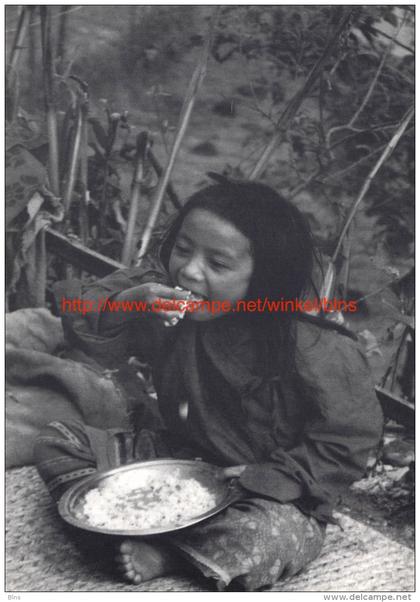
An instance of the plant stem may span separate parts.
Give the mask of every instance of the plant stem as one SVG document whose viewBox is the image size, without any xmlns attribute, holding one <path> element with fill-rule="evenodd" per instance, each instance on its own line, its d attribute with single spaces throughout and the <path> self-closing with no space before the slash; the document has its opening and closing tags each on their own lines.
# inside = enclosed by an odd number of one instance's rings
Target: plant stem
<svg viewBox="0 0 420 602">
<path fill-rule="evenodd" d="M 342 231 L 334 253 L 332 259 L 333 262 L 335 262 L 339 253 L 344 237 L 359 207 L 371 185 L 372 181 L 383 164 L 389 157 L 392 153 L 412 118 L 414 114 L 414 106 L 407 113 L 391 140 L 389 142 L 381 156 L 372 169 L 363 184 L 359 194 L 354 203 L 351 209 L 348 217 Z"/>
<path fill-rule="evenodd" d="M 249 179 L 253 180 L 260 176 L 263 172 L 275 148 L 280 141 L 287 130 L 301 105 L 303 101 L 310 92 L 314 84 L 319 78 L 325 63 L 330 56 L 333 49 L 340 36 L 347 25 L 353 12 L 352 7 L 344 12 L 338 25 L 326 45 L 320 57 L 311 70 L 301 88 L 292 98 L 280 117 L 277 122 L 275 131 L 251 173 Z"/>
<path fill-rule="evenodd" d="M 172 202 L 176 209 L 179 210 L 183 207 L 179 200 L 178 196 L 175 191 L 172 184 L 169 181 L 167 188 L 167 194 L 169 198 Z M 161 177 L 163 173 L 163 169 L 158 160 L 150 148 L 148 156 L 150 162 L 158 177 Z"/>
<path fill-rule="evenodd" d="M 32 90 L 36 90 L 40 89 L 38 75 L 39 69 L 36 68 L 38 55 L 37 46 L 37 42 L 36 38 L 37 30 L 33 27 L 35 14 L 36 14 L 36 7 L 32 7 L 30 18 L 30 23 L 28 29 L 28 37 L 29 39 L 28 43 L 29 53 L 28 59 L 29 77 L 29 82 Z"/>
<path fill-rule="evenodd" d="M 396 45 L 408 51 L 409 52 L 414 55 L 415 53 L 414 49 L 409 47 L 401 42 L 396 40 L 394 40 L 395 45 Z M 381 30 L 380 30 L 373 26 L 371 26 L 372 31 L 373 31 L 386 38 L 390 40 L 392 39 L 392 37 Z M 410 11 L 409 7 L 406 6 L 405 9 L 408 11 Z"/>
<path fill-rule="evenodd" d="M 103 237 L 105 233 L 105 228 L 107 209 L 107 200 L 109 169 L 109 162 L 111 157 L 114 144 L 116 139 L 118 126 L 120 121 L 120 117 L 111 118 L 111 116 L 107 108 L 108 120 L 108 136 L 107 145 L 105 149 L 104 172 L 104 179 L 100 203 L 100 210 L 98 228 L 98 233 L 99 239 Z"/>
<path fill-rule="evenodd" d="M 307 188 L 311 183 L 319 178 L 322 178 L 322 183 L 325 183 L 331 180 L 340 179 L 348 173 L 385 149 L 387 145 L 387 143 L 376 148 L 356 161 L 337 171 L 329 174 L 327 173 L 328 166 L 327 166 L 313 170 L 305 180 L 296 186 L 287 194 L 287 198 L 290 200 L 294 198 L 298 194 Z M 409 128 L 404 134 L 404 136 L 411 132 L 412 128 Z M 347 140 L 343 138 L 340 142 L 335 144 L 335 146 Z M 384 204 L 391 201 L 387 200 Z M 377 207 L 382 206 L 382 203 Z"/>
<path fill-rule="evenodd" d="M 60 196 L 59 165 L 59 155 L 58 132 L 57 119 L 55 103 L 55 95 L 54 66 L 50 17 L 50 8 L 44 5 L 40 6 L 43 58 L 44 90 L 47 118 L 46 116 L 49 145 L 49 155 L 48 168 L 51 190 L 56 197 Z"/>
<path fill-rule="evenodd" d="M 89 237 L 89 226 L 88 203 L 89 198 L 88 181 L 88 121 L 89 101 L 87 91 L 86 91 L 81 108 L 81 132 L 80 155 L 80 171 L 81 199 L 79 213 L 79 226 L 80 236 L 84 244 L 86 244 Z"/>
<path fill-rule="evenodd" d="M 150 151 L 150 140 L 146 132 L 142 132 L 137 138 L 137 148 L 131 192 L 129 213 L 122 254 L 122 263 L 128 266 L 131 264 L 134 244 L 134 235 L 141 195 L 141 185 L 144 180 L 147 159 Z"/>
<path fill-rule="evenodd" d="M 6 76 L 6 96 L 7 100 L 6 107 L 6 117 L 7 121 L 13 121 L 16 113 L 17 104 L 17 76 L 20 59 L 23 48 L 23 43 L 27 33 L 29 25 L 31 13 L 34 8 L 23 6 L 20 13 L 18 26 L 14 40 L 9 62 L 8 61 Z"/>
<path fill-rule="evenodd" d="M 82 133 L 82 110 L 79 101 L 77 108 L 77 114 L 76 131 L 74 137 L 72 150 L 70 158 L 70 165 L 68 178 L 63 198 L 64 209 L 67 217 L 70 207 L 74 190 L 77 174 L 79 155 L 81 145 Z"/>
<path fill-rule="evenodd" d="M 362 102 L 350 120 L 346 124 L 333 127 L 328 131 L 326 138 L 326 144 L 327 148 L 331 153 L 331 144 L 330 142 L 332 134 L 343 130 L 347 130 L 357 131 L 355 124 L 366 106 L 371 96 L 376 85 L 385 63 L 391 51 L 405 21 L 405 16 L 396 28 L 391 41 L 383 53 L 383 54 L 377 69 Z"/>
<path fill-rule="evenodd" d="M 344 265 L 342 266 L 343 278 L 343 286 L 342 295 L 343 299 L 347 299 L 348 288 L 349 286 L 350 272 L 351 256 L 352 242 L 351 237 L 353 223 L 349 229 L 343 244 L 343 249 Z"/>
<path fill-rule="evenodd" d="M 404 117 L 394 135 L 386 147 L 378 160 L 366 178 L 356 199 L 355 200 L 347 218 L 341 233 L 327 271 L 327 275 L 324 281 L 323 290 L 324 295 L 328 298 L 333 287 L 333 279 L 334 267 L 338 257 L 343 241 L 360 205 L 369 189 L 374 178 L 382 166 L 392 153 L 406 129 L 414 114 L 414 107 L 411 107 Z"/>
<path fill-rule="evenodd" d="M 57 48 L 57 55 L 60 59 L 60 63 L 62 66 L 64 65 L 66 49 L 68 13 L 71 6 L 63 5 L 59 17 L 59 28 Z M 59 73 L 63 73 L 63 69 L 61 68 Z"/>
<path fill-rule="evenodd" d="M 159 213 L 164 197 L 167 185 L 179 151 L 181 144 L 186 132 L 197 96 L 206 73 L 208 59 L 213 38 L 214 27 L 219 13 L 219 7 L 217 7 L 213 17 L 206 45 L 202 53 L 197 66 L 193 73 L 189 84 L 181 111 L 174 142 L 165 170 L 159 184 L 155 198 L 152 204 L 150 214 L 143 233 L 140 251 L 139 250 L 137 266 L 139 265 L 147 250 Z"/>
</svg>

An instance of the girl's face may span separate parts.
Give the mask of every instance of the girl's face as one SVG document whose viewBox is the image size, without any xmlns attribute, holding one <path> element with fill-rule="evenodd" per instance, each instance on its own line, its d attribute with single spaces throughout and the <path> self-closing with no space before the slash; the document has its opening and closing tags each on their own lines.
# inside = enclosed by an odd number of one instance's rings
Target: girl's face
<svg viewBox="0 0 420 602">
<path fill-rule="evenodd" d="M 192 292 L 195 298 L 202 299 L 206 301 L 229 301 L 232 305 L 238 300 L 246 298 L 254 266 L 249 239 L 229 222 L 207 210 L 201 209 L 193 209 L 185 218 L 176 238 L 169 261 L 169 271 L 172 281 L 177 285 Z M 207 309 L 200 309 L 191 313 L 187 311 L 186 316 L 197 321 L 206 321 L 220 316 L 222 311 L 216 313 Z"/>
</svg>

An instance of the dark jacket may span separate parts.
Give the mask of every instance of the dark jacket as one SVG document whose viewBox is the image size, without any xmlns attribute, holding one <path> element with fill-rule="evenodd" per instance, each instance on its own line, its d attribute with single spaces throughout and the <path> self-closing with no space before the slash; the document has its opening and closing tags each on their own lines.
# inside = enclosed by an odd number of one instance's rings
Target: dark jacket
<svg viewBox="0 0 420 602">
<path fill-rule="evenodd" d="M 376 398 L 367 361 L 355 341 L 333 329 L 325 329 L 304 320 L 296 322 L 296 374 L 282 379 L 281 366 L 278 379 L 264 380 L 257 373 L 256 349 L 251 334 L 237 316 L 226 316 L 202 323 L 184 319 L 174 328 L 165 328 L 159 319 L 143 315 L 117 329 L 105 329 L 100 313 L 66 315 L 64 319 L 65 330 L 72 343 L 107 365 L 128 355 L 138 355 L 151 363 L 160 409 L 172 446 L 189 447 L 193 456 L 221 466 L 243 464 L 247 466 L 240 478 L 241 485 L 251 492 L 283 502 L 293 502 L 306 512 L 322 520 L 329 520 L 333 506 L 343 488 L 363 476 L 369 454 L 378 444 L 382 430 L 382 414 Z M 127 288 L 151 281 L 169 283 L 168 275 L 162 269 L 141 270 L 137 269 L 122 270 L 83 289 L 84 298 L 91 300 L 110 297 Z M 188 419 L 182 420 L 179 409 L 188 404 Z"/>
</svg>

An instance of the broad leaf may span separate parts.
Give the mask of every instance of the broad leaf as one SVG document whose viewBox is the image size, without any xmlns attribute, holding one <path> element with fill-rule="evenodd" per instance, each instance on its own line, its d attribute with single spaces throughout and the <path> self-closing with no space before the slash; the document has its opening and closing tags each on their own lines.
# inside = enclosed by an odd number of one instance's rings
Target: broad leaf
<svg viewBox="0 0 420 602">
<path fill-rule="evenodd" d="M 15 145 L 6 152 L 6 228 L 10 225 L 13 220 L 23 211 L 36 191 L 41 190 L 44 184 L 46 177 L 46 171 L 44 166 L 22 145 Z"/>
</svg>

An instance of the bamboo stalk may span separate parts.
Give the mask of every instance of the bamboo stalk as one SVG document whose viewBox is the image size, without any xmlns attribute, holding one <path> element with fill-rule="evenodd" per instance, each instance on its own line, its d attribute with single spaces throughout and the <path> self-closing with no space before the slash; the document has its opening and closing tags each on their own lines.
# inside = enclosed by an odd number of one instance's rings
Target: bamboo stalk
<svg viewBox="0 0 420 602">
<path fill-rule="evenodd" d="M 50 17 L 50 8 L 44 5 L 40 5 L 43 59 L 44 87 L 46 110 L 47 115 L 46 117 L 49 146 L 49 155 L 48 168 L 51 190 L 56 197 L 60 196 L 59 163 L 59 154 L 58 131 L 57 118 L 55 102 L 55 88 L 54 59 L 53 55 Z"/>
<path fill-rule="evenodd" d="M 350 274 L 351 258 L 352 244 L 351 233 L 352 235 L 353 223 L 349 229 L 343 243 L 343 251 L 344 263 L 342 267 L 343 278 L 342 283 L 343 283 L 342 298 L 347 299 L 348 290 L 349 286 Z"/>
<path fill-rule="evenodd" d="M 214 27 L 219 13 L 219 7 L 217 7 L 213 17 L 206 45 L 202 53 L 197 66 L 194 71 L 189 84 L 181 111 L 173 145 L 165 170 L 159 184 L 143 234 L 141 246 L 138 256 L 137 264 L 139 266 L 147 250 L 162 204 L 171 173 L 173 169 L 180 147 L 188 126 L 194 105 L 202 83 L 206 74 L 208 59 L 213 38 Z"/>
<path fill-rule="evenodd" d="M 275 130 L 271 138 L 249 176 L 249 179 L 253 180 L 260 176 L 264 170 L 270 157 L 296 114 L 306 96 L 308 95 L 316 81 L 318 80 L 324 66 L 341 34 L 347 25 L 353 12 L 353 7 L 344 12 L 335 30 L 328 41 L 320 57 L 311 70 L 301 88 L 292 98 L 287 106 L 277 121 Z"/>
<path fill-rule="evenodd" d="M 18 66 L 23 46 L 22 47 L 28 29 L 30 18 L 30 7 L 23 6 L 19 16 L 18 26 L 14 40 L 10 59 L 7 66 L 6 81 L 9 82 L 10 78 L 15 76 Z"/>
<path fill-rule="evenodd" d="M 88 203 L 89 199 L 88 180 L 88 124 L 89 102 L 88 90 L 86 85 L 83 98 L 81 105 L 81 131 L 80 154 L 80 174 L 81 196 L 79 215 L 79 226 L 80 236 L 83 243 L 86 244 L 89 237 L 89 226 Z"/>
<path fill-rule="evenodd" d="M 176 193 L 171 182 L 168 182 L 167 190 L 167 194 L 169 198 L 177 210 L 181 210 L 182 206 Z M 163 169 L 158 160 L 150 148 L 148 155 L 150 162 L 158 177 L 161 177 L 163 173 Z"/>
<path fill-rule="evenodd" d="M 28 46 L 29 50 L 28 55 L 29 81 L 32 90 L 38 90 L 40 86 L 38 77 L 39 69 L 36 68 L 37 65 L 38 53 L 36 35 L 37 35 L 37 31 L 33 25 L 34 25 L 35 16 L 36 12 L 36 7 L 31 7 L 30 23 L 28 29 Z"/>
<path fill-rule="evenodd" d="M 20 59 L 22 53 L 24 40 L 27 34 L 32 10 L 32 8 L 23 6 L 20 12 L 18 26 L 14 40 L 9 61 L 7 66 L 6 77 L 6 92 L 7 96 L 6 111 L 6 117 L 7 121 L 13 121 L 16 112 L 17 102 L 17 76 Z"/>
<path fill-rule="evenodd" d="M 70 6 L 66 5 L 62 5 L 62 10 L 59 15 L 59 29 L 57 45 L 57 56 L 59 57 L 61 65 L 64 65 L 66 49 L 67 33 L 68 15 Z M 63 69 L 61 67 L 60 72 L 63 73 Z"/>
<path fill-rule="evenodd" d="M 105 228 L 107 209 L 107 195 L 109 174 L 108 173 L 110 160 L 117 133 L 118 125 L 120 121 L 120 114 L 111 115 L 107 107 L 106 110 L 108 117 L 108 134 L 107 145 L 105 149 L 104 170 L 104 179 L 100 201 L 99 205 L 100 209 L 98 228 L 98 237 L 101 238 L 105 232 Z"/>
<path fill-rule="evenodd" d="M 326 276 L 322 290 L 323 290 L 324 296 L 329 297 L 333 284 L 333 278 L 331 281 L 331 275 L 334 271 L 334 266 L 337 260 L 343 241 L 350 226 L 356 214 L 358 209 L 370 187 L 373 180 L 381 167 L 392 153 L 404 133 L 414 114 L 414 107 L 411 107 L 403 119 L 394 135 L 391 139 L 376 163 L 371 170 L 364 182 L 358 195 L 355 200 L 347 218 L 341 233 L 327 271 L 328 281 Z"/>
<path fill-rule="evenodd" d="M 122 263 L 128 266 L 131 264 L 134 244 L 134 235 L 141 195 L 141 185 L 144 180 L 147 160 L 150 148 L 150 141 L 147 132 L 141 132 L 137 138 L 137 148 L 131 192 L 129 213 L 122 254 Z"/>
<path fill-rule="evenodd" d="M 77 116 L 76 127 L 70 159 L 70 164 L 69 173 L 63 197 L 63 203 L 66 216 L 68 216 L 69 209 L 71 204 L 73 194 L 77 175 L 79 156 L 82 137 L 82 125 L 83 121 L 82 116 L 82 110 L 79 102 L 78 101 L 77 110 Z"/>
<path fill-rule="evenodd" d="M 321 300 L 325 298 L 329 299 L 332 291 L 335 279 L 336 274 L 335 263 L 330 262 L 328 266 L 326 274 L 321 288 L 320 297 Z"/>
<path fill-rule="evenodd" d="M 66 173 L 71 152 L 72 143 L 74 136 L 74 122 L 75 104 L 78 104 L 72 101 L 67 108 L 60 124 L 60 139 L 59 137 L 60 149 L 59 161 L 60 169 L 60 181 L 61 185 L 66 177 Z"/>
</svg>

